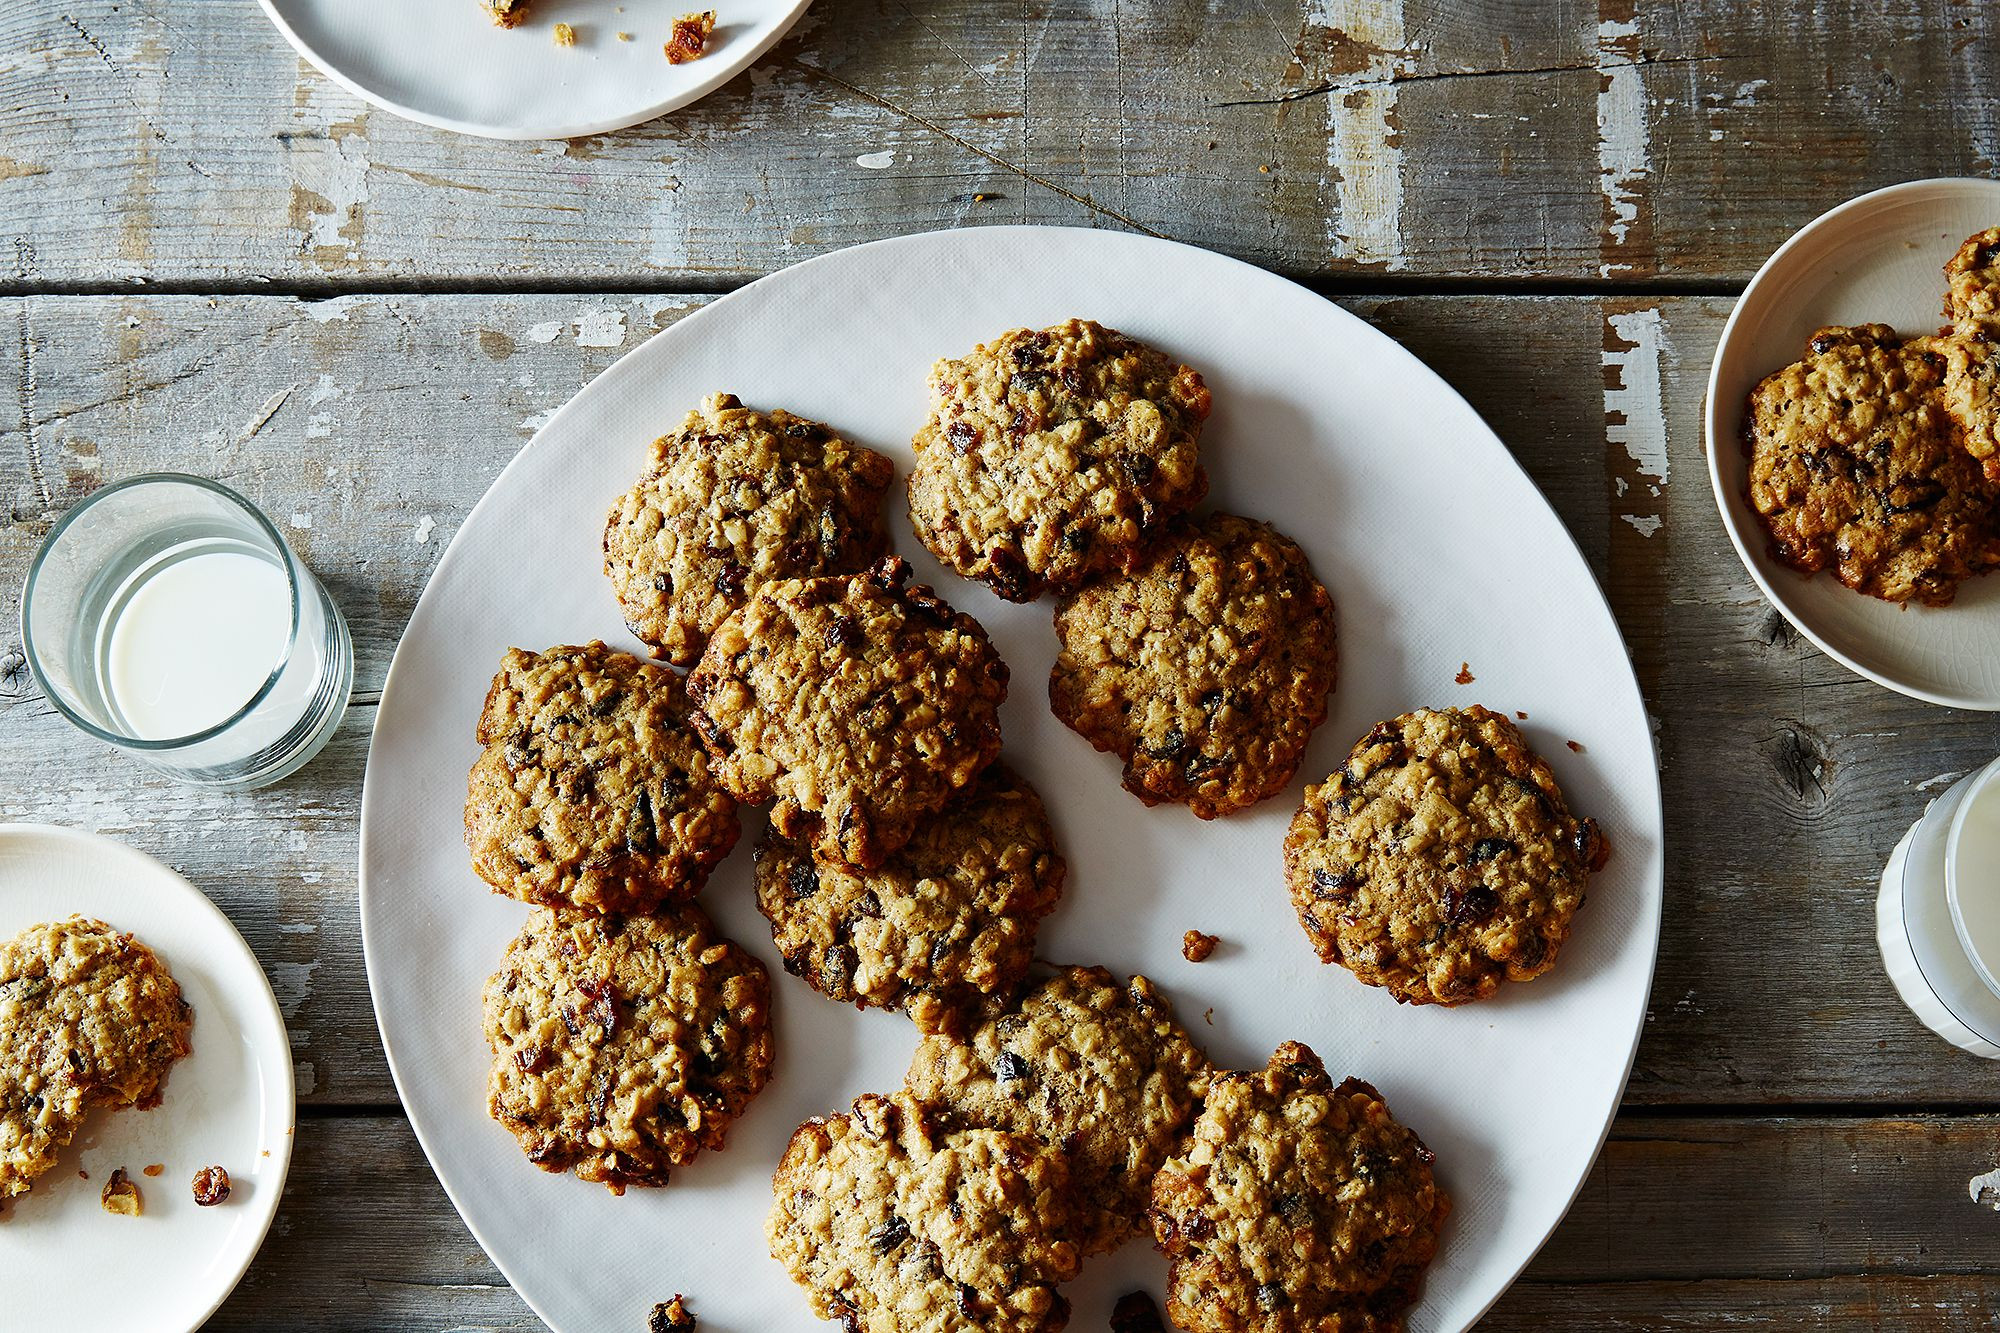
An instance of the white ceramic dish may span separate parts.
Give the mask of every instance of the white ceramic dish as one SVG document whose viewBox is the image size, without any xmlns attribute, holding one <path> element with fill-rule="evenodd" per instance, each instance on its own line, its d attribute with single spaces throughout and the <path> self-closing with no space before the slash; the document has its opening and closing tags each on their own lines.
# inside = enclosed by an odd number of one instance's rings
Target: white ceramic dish
<svg viewBox="0 0 2000 1333">
<path fill-rule="evenodd" d="M 930 363 L 1013 327 L 1089 315 L 1163 347 L 1202 371 L 1215 397 L 1205 445 L 1216 507 L 1265 517 L 1302 542 L 1340 607 L 1343 681 L 1292 791 L 1231 819 L 1204 824 L 1179 808 L 1146 809 L 1119 787 L 1117 766 L 1051 717 L 1044 685 L 1054 654 L 1049 605 L 1012 606 L 938 568 L 909 533 L 898 483 L 889 506 L 895 545 L 953 603 L 982 619 L 1013 672 L 1003 718 L 1008 757 L 1045 795 L 1070 866 L 1069 891 L 1041 933 L 1041 956 L 1151 974 L 1218 1063 L 1258 1067 L 1281 1040 L 1306 1039 L 1338 1073 L 1366 1076 L 1434 1149 L 1456 1206 L 1412 1330 L 1464 1330 L 1506 1287 L 1560 1219 L 1607 1132 L 1642 1025 L 1659 930 L 1663 826 L 1649 724 L 1619 633 L 1585 562 L 1542 497 L 1467 403 L 1392 340 L 1306 289 L 1231 259 L 1163 241 L 1098 230 L 987 228 L 902 238 L 838 252 L 763 279 L 652 338 L 592 382 L 516 458 L 461 527 L 413 615 L 384 691 L 366 781 L 361 845 L 363 937 L 377 1015 L 405 1107 L 448 1192 L 491 1256 L 541 1316 L 564 1333 L 637 1326 L 654 1300 L 685 1291 L 711 1333 L 820 1329 L 762 1240 L 772 1167 L 798 1122 L 900 1084 L 915 1037 L 905 1017 L 835 1006 L 783 974 L 748 887 L 757 816 L 703 898 L 724 929 L 764 958 L 776 981 L 780 1057 L 774 1080 L 718 1152 L 679 1172 L 670 1187 L 613 1198 L 602 1188 L 536 1171 L 487 1115 L 479 990 L 525 917 L 520 904 L 491 895 L 469 870 L 460 826 L 473 723 L 501 651 L 602 637 L 629 645 L 600 562 L 604 513 L 641 467 L 647 443 L 714 389 L 823 419 L 908 466 Z M 1324 777 L 1373 722 L 1419 705 L 1476 702 L 1519 711 L 1577 808 L 1601 820 L 1615 849 L 1553 974 L 1469 1009 L 1409 1008 L 1314 960 L 1281 880 L 1281 841 L 1304 779 Z M 1077 1329 L 1104 1328 L 1116 1295 L 1164 1285 L 1163 1261 L 1138 1244 L 1091 1263 L 1071 1289 Z M 1188 927 L 1219 933 L 1225 945 L 1199 967 L 1180 957 Z"/>
<path fill-rule="evenodd" d="M 809 6 L 811 0 L 738 0 L 718 9 L 718 25 L 702 58 L 676 66 L 662 52 L 674 16 L 702 6 L 641 0 L 537 0 L 529 18 L 513 30 L 498 27 L 474 0 L 263 0 L 264 11 L 301 56 L 351 92 L 396 115 L 454 132 L 497 139 L 554 139 L 606 133 L 652 119 L 691 103 L 731 80 L 783 37 Z M 571 23 L 578 40 L 573 48 L 556 47 L 552 33 L 556 21 Z M 633 41 L 619 41 L 618 31 L 631 32 Z"/>
<path fill-rule="evenodd" d="M 1712 367 L 1705 409 L 1708 466 L 1722 520 L 1747 570 L 1771 604 L 1816 646 L 1861 675 L 1912 697 L 1944 705 L 1986 710 L 2000 709 L 2000 576 L 1970 580 L 1949 608 L 1899 607 L 1849 590 L 1825 573 L 1807 579 L 1769 554 L 1767 535 L 1745 497 L 1748 470 L 1739 437 L 1747 395 L 1761 378 L 1800 358 L 1810 333 L 1823 326 L 1884 322 L 1907 334 L 1931 332 L 1942 324 L 1943 265 L 1968 235 L 2000 223 L 2000 182 L 1982 179 L 1938 179 L 1905 183 L 1860 196 L 1820 216 L 1787 241 L 1756 273 L 1725 326 Z"/>
<path fill-rule="evenodd" d="M 0 939 L 31 925 L 81 913 L 134 933 L 166 961 L 195 1012 L 192 1054 L 173 1068 L 162 1105 L 148 1112 L 97 1112 L 51 1172 L 9 1206 L 0 1227 L 0 1327 L 24 1329 L 81 1328 L 77 1281 L 48 1282 L 50 1274 L 87 1275 L 89 1309 L 117 1312 L 117 1327 L 127 1333 L 179 1333 L 200 1327 L 236 1286 L 269 1229 L 282 1194 L 293 1144 L 294 1090 L 289 1041 L 270 985 L 258 962 L 226 917 L 195 886 L 145 854 L 93 834 L 39 825 L 0 824 Z M 141 1187 L 144 1208 L 137 1219 L 108 1215 L 98 1203 L 102 1184 L 120 1166 Z M 201 1209 L 192 1201 L 191 1182 L 197 1170 L 215 1163 L 231 1177 L 232 1196 L 221 1206 Z M 157 1179 L 143 1176 L 145 1165 L 165 1165 Z"/>
<path fill-rule="evenodd" d="M 1931 802 L 1894 849 L 1885 869 L 1877 902 L 1877 939 L 1888 975 L 1907 1007 L 1933 1032 L 1962 1049 L 1987 1059 L 2000 1059 L 2000 994 L 1987 985 L 1961 943 L 1953 918 L 1947 884 L 1947 856 L 1952 827 L 1978 774 L 1962 778 Z"/>
</svg>

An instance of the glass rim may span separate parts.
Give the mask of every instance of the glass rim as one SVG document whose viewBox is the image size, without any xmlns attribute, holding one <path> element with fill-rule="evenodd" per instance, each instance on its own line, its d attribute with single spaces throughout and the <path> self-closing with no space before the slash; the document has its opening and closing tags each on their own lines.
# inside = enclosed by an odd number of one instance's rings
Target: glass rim
<svg viewBox="0 0 2000 1333">
<path fill-rule="evenodd" d="M 268 516 L 246 498 L 223 483 L 198 475 L 175 472 L 150 472 L 131 476 L 98 488 L 66 510 L 42 540 L 31 561 L 23 585 L 20 615 L 24 656 L 41 693 L 70 723 L 97 739 L 122 749 L 159 753 L 187 748 L 217 737 L 242 720 L 272 693 L 297 645 L 302 614 L 302 591 L 296 567 L 296 556 Z M 51 683 L 35 644 L 31 611 L 38 578 L 51 551 L 73 522 L 107 497 L 130 488 L 163 483 L 186 485 L 212 492 L 245 513 L 261 528 L 284 558 L 281 562 L 291 596 L 291 622 L 284 648 L 264 681 L 243 705 L 210 727 L 178 737 L 152 739 L 136 737 L 109 730 L 79 713 Z"/>
</svg>

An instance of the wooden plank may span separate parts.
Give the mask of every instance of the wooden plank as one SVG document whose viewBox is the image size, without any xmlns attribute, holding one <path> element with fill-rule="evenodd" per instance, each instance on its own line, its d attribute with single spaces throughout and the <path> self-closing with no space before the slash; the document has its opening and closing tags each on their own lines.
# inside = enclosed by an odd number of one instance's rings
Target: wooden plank
<svg viewBox="0 0 2000 1333">
<path fill-rule="evenodd" d="M 1481 1327 L 1507 1330 L 1710 1329 L 1725 1323 L 1757 1329 L 1834 1325 L 1939 1333 L 1991 1326 L 1997 1312 L 1989 1275 L 2000 1261 L 2000 1220 L 1967 1199 L 1965 1177 L 1991 1167 L 2000 1120 L 1970 1117 L 1913 1121 L 1640 1119 L 1621 1121 L 1571 1213 L 1526 1274 Z M 486 1259 L 451 1209 L 400 1117 L 309 1118 L 300 1125 L 295 1161 L 277 1225 L 243 1286 L 209 1327 L 324 1329 L 365 1327 L 530 1329 L 541 1327 Z M 784 1280 L 762 1255 L 745 1256 L 745 1280 Z M 1076 1328 L 1098 1327 L 1100 1311 L 1078 1311 Z"/>
<path fill-rule="evenodd" d="M 840 246 L 914 230 L 1002 221 L 1131 227 L 1219 249 L 1292 274 L 1737 283 L 1799 223 L 1849 194 L 1911 176 L 1991 173 L 2000 157 L 2000 114 L 1988 83 L 1999 19 L 1991 6 L 1920 0 L 1883 5 L 1743 5 L 1732 0 L 1493 0 L 1127 5 L 1118 0 L 1053 0 L 1002 18 L 987 0 L 937 0 L 918 17 L 900 0 L 826 0 L 760 65 L 698 105 L 651 125 L 575 143 L 502 144 L 449 136 L 374 111 L 298 61 L 274 30 L 232 7 L 139 0 L 24 0 L 0 10 L 0 223 L 16 283 L 75 287 L 146 281 L 348 287 L 391 282 L 728 284 Z"/>
<path fill-rule="evenodd" d="M 1350 303 L 1431 362 L 1485 414 L 1550 497 L 1603 580 L 1628 637 L 1659 732 L 1667 806 L 1668 910 L 1651 1016 L 1628 1098 L 1633 1106 L 1822 1101 L 1895 1105 L 2000 1105 L 2000 1068 L 1956 1052 L 1922 1030 L 1891 993 L 1871 941 L 1873 881 L 1892 844 L 1948 775 L 2000 752 L 2000 719 L 1933 709 L 1863 683 L 1780 629 L 1736 562 L 1712 511 L 1696 420 L 1699 386 L 1726 301 L 1439 297 Z M 309 304 L 285 298 L 33 298 L 0 304 L 0 326 L 32 349 L 17 414 L 0 437 L 0 491 L 16 520 L 0 527 L 0 586 L 16 586 L 51 514 L 110 477 L 169 466 L 221 475 L 277 516 L 345 606 L 358 634 L 358 707 L 328 757 L 276 791 L 224 798 L 171 785 L 71 734 L 17 677 L 0 703 L 0 751 L 38 777 L 0 796 L 5 814 L 101 828 L 165 858 L 216 894 L 266 959 L 288 1000 L 307 1098 L 328 1103 L 385 1103 L 394 1097 L 375 1046 L 353 915 L 356 800 L 373 700 L 400 630 L 438 553 L 494 475 L 543 417 L 642 335 L 682 314 L 690 298 L 580 295 L 365 297 Z M 12 626 L 0 628 L 0 658 L 19 646 Z"/>
</svg>

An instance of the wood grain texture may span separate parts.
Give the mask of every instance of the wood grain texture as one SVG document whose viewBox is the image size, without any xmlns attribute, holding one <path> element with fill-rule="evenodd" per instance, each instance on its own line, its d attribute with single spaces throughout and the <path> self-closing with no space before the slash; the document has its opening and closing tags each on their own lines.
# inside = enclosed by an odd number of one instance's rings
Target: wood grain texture
<svg viewBox="0 0 2000 1333">
<path fill-rule="evenodd" d="M 1921 175 L 1991 174 L 2000 158 L 2000 111 L 1987 86 L 2000 28 L 1994 7 L 1948 0 L 1747 5 L 1731 0 L 1260 0 L 1256 3 L 1041 0 L 1012 9 L 983 0 L 823 0 L 764 61 L 700 104 L 646 126 L 578 142 L 499 144 L 443 135 L 372 110 L 300 62 L 273 29 L 236 5 L 144 0 L 18 0 L 0 11 L 0 231 L 15 284 L 70 289 L 135 281 L 362 289 L 372 284 L 727 285 L 835 247 L 911 231 L 1003 221 L 1137 228 L 1218 249 L 1294 275 L 1674 284 L 1741 282 L 1782 238 L 1822 209 L 1865 189 Z M 889 151 L 885 170 L 856 159 Z"/>
<path fill-rule="evenodd" d="M 1924 1033 L 1891 993 L 1871 939 L 1873 885 L 1892 844 L 1946 778 L 2000 752 L 2000 719 L 1929 708 L 1860 681 L 1794 637 L 1762 602 L 1726 544 L 1708 488 L 1697 419 L 1700 381 L 1728 303 L 1707 298 L 1430 297 L 1349 303 L 1436 366 L 1496 428 L 1554 503 L 1603 581 L 1626 634 L 1658 729 L 1667 807 L 1668 909 L 1651 1013 L 1628 1094 L 1629 1106 L 1817 1103 L 2000 1107 L 2000 1071 Z M 0 438 L 0 492 L 15 519 L 0 529 L 0 586 L 15 587 L 51 515 L 107 479 L 162 467 L 208 472 L 237 486 L 277 518 L 343 604 L 357 635 L 357 705 L 327 756 L 268 792 L 224 796 L 173 785 L 73 735 L 17 671 L 0 699 L 0 750 L 41 778 L 6 793 L 5 814 L 96 827 L 163 857 L 215 894 L 266 960 L 287 1007 L 307 1101 L 367 1105 L 393 1101 L 366 997 L 353 904 L 357 798 L 372 710 L 396 639 L 437 556 L 490 481 L 541 420 L 599 368 L 700 298 L 578 295 L 360 297 L 329 303 L 250 297 L 31 298 L 0 303 L 0 321 L 33 350 L 14 423 Z M 18 650 L 18 627 L 0 626 L 0 658 Z"/>
<path fill-rule="evenodd" d="M 1988 1276 L 2000 1261 L 2000 1218 L 1969 1201 L 1965 1179 L 1992 1167 L 2000 1126 L 1995 1118 L 1728 1120 L 1638 1117 L 1620 1123 L 1567 1218 L 1526 1274 L 1480 1327 L 1501 1330 L 1708 1330 L 1720 1326 L 1774 1329 L 1832 1326 L 1928 1333 L 1989 1328 L 1999 1311 Z M 304 1121 L 278 1222 L 244 1285 L 209 1328 L 262 1329 L 279 1308 L 300 1333 L 333 1329 L 537 1329 L 541 1326 L 464 1231 L 400 1117 L 360 1116 Z M 760 1254 L 745 1258 L 745 1281 L 784 1283 L 782 1271 Z M 1108 1311 L 1078 1310 L 1073 1328 L 1102 1328 Z M 662 1272 L 663 1297 L 674 1293 L 671 1272 Z M 688 1293 L 698 1315 L 701 1292 Z M 627 1327 L 644 1327 L 640 1310 Z"/>
</svg>

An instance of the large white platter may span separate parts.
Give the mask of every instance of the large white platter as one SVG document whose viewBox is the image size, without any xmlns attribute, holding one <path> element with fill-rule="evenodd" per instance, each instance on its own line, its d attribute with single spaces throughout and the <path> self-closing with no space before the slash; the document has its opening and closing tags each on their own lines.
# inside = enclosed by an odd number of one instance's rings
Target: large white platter
<svg viewBox="0 0 2000 1333">
<path fill-rule="evenodd" d="M 194 1010 L 193 1052 L 171 1071 L 162 1105 L 147 1112 L 96 1112 L 53 1170 L 10 1204 L 0 1227 L 0 1328 L 19 1329 L 83 1328 L 92 1321 L 83 1311 L 116 1312 L 116 1326 L 131 1333 L 185 1333 L 202 1325 L 244 1274 L 275 1217 L 291 1157 L 294 1098 L 290 1045 L 269 982 L 254 956 L 222 912 L 187 880 L 136 850 L 97 835 L 40 825 L 0 824 L 0 940 L 34 924 L 82 914 L 134 933 L 166 962 Z M 135 1219 L 106 1214 L 98 1201 L 104 1181 L 121 1166 L 142 1189 L 143 1215 Z M 223 1205 L 202 1209 L 192 1201 L 191 1182 L 197 1170 L 213 1163 L 229 1171 L 233 1194 Z M 157 1179 L 142 1175 L 145 1165 L 166 1167 Z"/>
<path fill-rule="evenodd" d="M 500 139 L 552 139 L 606 133 L 654 118 L 693 102 L 728 82 L 777 42 L 807 9 L 811 0 L 733 0 L 717 8 L 717 27 L 702 58 L 675 66 L 662 52 L 674 16 L 713 5 L 687 0 L 536 0 L 523 24 L 508 30 L 495 25 L 478 0 L 260 0 L 267 15 L 302 57 L 353 93 L 399 116 L 455 132 Z M 553 44 L 553 24 L 571 23 L 578 42 L 568 49 Z"/>
<path fill-rule="evenodd" d="M 1456 394 L 1393 341 L 1303 288 L 1230 259 L 1170 243 L 1103 231 L 998 228 L 905 237 L 832 254 L 762 280 L 654 337 L 587 386 L 520 454 L 461 527 L 412 617 L 380 706 L 362 810 L 362 918 L 370 981 L 390 1061 L 419 1137 L 462 1216 L 525 1298 L 559 1331 L 638 1327 L 651 1303 L 684 1291 L 710 1333 L 817 1328 L 762 1239 L 771 1170 L 796 1123 L 900 1082 L 914 1037 L 901 1015 L 846 1010 L 784 975 L 749 891 L 749 856 L 761 819 L 704 894 L 711 913 L 770 965 L 778 987 L 780 1065 L 723 1152 L 702 1158 L 664 1189 L 624 1195 L 535 1170 L 486 1114 L 479 992 L 525 910 L 486 891 L 468 867 L 460 826 L 473 723 L 501 651 L 602 637 L 630 645 L 599 562 L 604 512 L 641 466 L 646 443 L 712 389 L 817 417 L 908 465 L 930 362 L 1011 327 L 1091 316 L 1168 349 L 1205 374 L 1216 406 L 1205 440 L 1216 505 L 1270 520 L 1302 542 L 1340 607 L 1343 679 L 1301 776 L 1323 777 L 1372 722 L 1418 705 L 1469 703 L 1521 711 L 1577 808 L 1600 819 L 1615 847 L 1554 973 L 1487 1003 L 1454 1011 L 1406 1008 L 1313 959 L 1280 881 L 1281 839 L 1298 790 L 1223 822 L 1142 806 L 1118 786 L 1117 767 L 1050 716 L 1045 683 L 1054 654 L 1049 605 L 1011 606 L 939 569 L 910 535 L 899 492 L 890 501 L 896 547 L 953 602 L 983 620 L 1014 673 L 1003 717 L 1008 757 L 1044 792 L 1072 870 L 1066 900 L 1042 931 L 1043 957 L 1143 971 L 1163 984 L 1215 1061 L 1258 1066 L 1282 1039 L 1307 1040 L 1336 1073 L 1367 1077 L 1434 1148 L 1456 1206 L 1413 1330 L 1463 1330 L 1500 1294 L 1563 1215 L 1614 1114 L 1643 1021 L 1661 911 L 1662 822 L 1649 723 L 1613 618 L 1572 540 L 1503 446 Z M 1136 1244 L 1090 1265 L 1071 1288 L 1077 1329 L 1102 1328 L 1118 1293 L 1163 1287 L 1163 1261 Z M 1219 933 L 1226 944 L 1201 966 L 1179 955 L 1185 929 Z"/>
<path fill-rule="evenodd" d="M 1772 557 L 1768 535 L 1746 498 L 1748 464 L 1740 441 L 1746 397 L 1762 378 L 1801 358 L 1809 335 L 1823 326 L 1883 323 L 1910 337 L 1935 331 L 1943 322 L 1944 264 L 1968 236 L 2000 223 L 2000 182 L 1969 177 L 1911 181 L 1862 195 L 1816 218 L 1780 247 L 1755 275 L 1725 326 L 1714 357 L 1704 415 L 1710 476 L 1723 522 L 1745 567 L 1771 604 L 1819 648 L 1860 675 L 1915 698 L 1955 707 L 2000 711 L 2000 575 L 1968 580 L 1950 607 L 1896 606 L 1849 590 L 1827 572 L 1807 578 Z"/>
</svg>

